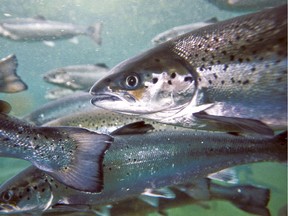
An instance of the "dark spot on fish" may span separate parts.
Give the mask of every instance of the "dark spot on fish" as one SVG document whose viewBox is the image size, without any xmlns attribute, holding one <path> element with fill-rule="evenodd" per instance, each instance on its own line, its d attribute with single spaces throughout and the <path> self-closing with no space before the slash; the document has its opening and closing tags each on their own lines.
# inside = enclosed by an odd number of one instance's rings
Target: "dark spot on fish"
<svg viewBox="0 0 288 216">
<path fill-rule="evenodd" d="M 240 84 L 243 82 L 240 80 L 238 80 L 237 83 Z"/>
<path fill-rule="evenodd" d="M 64 151 L 64 147 L 62 146 L 61 145 L 61 150 Z"/>
<path fill-rule="evenodd" d="M 269 68 L 271 66 L 269 64 L 265 64 L 265 68 Z"/>
<path fill-rule="evenodd" d="M 200 44 L 199 43 L 198 48 L 201 48 L 203 46 Z"/>
<path fill-rule="evenodd" d="M 243 45 L 239 47 L 241 48 L 239 49 L 245 50 L 247 48 L 245 47 L 247 46 Z"/>
<path fill-rule="evenodd" d="M 280 77 L 276 79 L 277 82 L 281 82 L 282 81 L 282 77 Z"/>
<path fill-rule="evenodd" d="M 215 47 L 215 50 L 219 50 L 219 47 Z"/>
<path fill-rule="evenodd" d="M 210 70 L 211 72 L 212 68 L 211 65 L 210 67 L 209 65 L 208 70 Z"/>
<path fill-rule="evenodd" d="M 235 82 L 234 78 L 231 78 L 231 82 L 234 83 L 235 83 Z"/>
<path fill-rule="evenodd" d="M 246 58 L 246 61 L 249 62 L 252 60 L 250 58 Z"/>
<path fill-rule="evenodd" d="M 30 197 L 27 197 L 27 200 L 30 200 Z"/>
<path fill-rule="evenodd" d="M 22 199 L 24 197 L 21 195 L 19 195 L 19 198 Z"/>
<path fill-rule="evenodd" d="M 45 188 L 44 188 L 40 191 L 43 192 L 45 191 Z"/>
<path fill-rule="evenodd" d="M 211 56 L 213 60 L 215 57 L 215 55 L 213 54 Z"/>
<path fill-rule="evenodd" d="M 215 150 L 212 148 L 210 148 L 210 152 L 213 152 Z"/>
<path fill-rule="evenodd" d="M 208 49 L 205 49 L 204 52 L 207 53 L 208 53 Z"/>
<path fill-rule="evenodd" d="M 241 63 L 244 61 L 242 60 L 244 59 L 240 58 L 237 60 Z"/>
<path fill-rule="evenodd" d="M 125 174 L 128 176 L 131 174 L 128 172 Z"/>
<path fill-rule="evenodd" d="M 55 184 L 55 188 L 58 188 L 58 186 L 59 185 Z"/>
<path fill-rule="evenodd" d="M 276 60 L 274 64 L 276 65 L 277 64 L 281 62 L 281 60 L 277 59 L 279 60 Z"/>
<path fill-rule="evenodd" d="M 213 37 L 213 39 L 216 43 L 217 42 L 220 40 L 216 37 Z"/>
<path fill-rule="evenodd" d="M 174 79 L 176 77 L 176 73 L 174 72 L 173 72 L 170 77 L 172 78 L 170 79 Z"/>
<path fill-rule="evenodd" d="M 109 168 L 110 172 L 112 169 L 110 166 Z"/>
<path fill-rule="evenodd" d="M 245 80 L 242 84 L 245 85 L 249 83 L 249 80 Z"/>
<path fill-rule="evenodd" d="M 136 159 L 132 160 L 135 162 L 138 160 Z"/>
<path fill-rule="evenodd" d="M 32 138 L 35 140 L 37 140 L 37 137 Z"/>
<path fill-rule="evenodd" d="M 227 53 L 227 51 L 223 50 L 222 53 L 224 55 L 228 54 Z"/>
<path fill-rule="evenodd" d="M 44 134 L 45 139 L 49 139 L 49 137 L 48 137 L 45 135 Z"/>
<path fill-rule="evenodd" d="M 37 145 L 33 148 L 36 150 L 40 148 L 40 147 L 41 146 Z"/>
<path fill-rule="evenodd" d="M 235 39 L 238 40 L 242 39 L 241 38 L 238 34 Z"/>
<path fill-rule="evenodd" d="M 262 61 L 265 59 L 262 57 L 260 57 L 259 60 Z"/>
<path fill-rule="evenodd" d="M 18 131 L 18 134 L 22 134 L 24 132 L 22 131 Z"/>
<path fill-rule="evenodd" d="M 145 85 L 144 87 L 147 88 L 149 87 Z"/>
<path fill-rule="evenodd" d="M 233 45 L 233 42 L 230 40 L 227 42 L 231 45 Z"/>
<path fill-rule="evenodd" d="M 104 78 L 104 82 L 107 84 L 108 84 L 112 81 L 111 80 L 110 78 L 106 78 L 105 80 Z"/>
<path fill-rule="evenodd" d="M 190 82 L 190 84 L 193 80 L 191 76 L 186 76 L 184 79 L 185 82 Z"/>
<path fill-rule="evenodd" d="M 262 38 L 259 38 L 258 41 L 261 42 L 265 39 Z"/>
<path fill-rule="evenodd" d="M 73 153 L 73 151 L 71 150 L 68 152 Z"/>
<path fill-rule="evenodd" d="M 207 81 L 209 82 L 207 83 L 212 84 L 212 81 L 210 80 Z"/>
<path fill-rule="evenodd" d="M 204 36 L 203 39 L 208 40 L 210 38 L 208 36 Z"/>
<path fill-rule="evenodd" d="M 229 66 L 226 64 L 224 64 L 224 66 L 223 70 L 226 71 L 227 70 Z"/>
<path fill-rule="evenodd" d="M 252 41 L 248 38 L 247 40 L 246 38 L 246 42 L 249 43 Z"/>
<path fill-rule="evenodd" d="M 23 149 L 25 152 L 27 149 L 26 145 Z"/>
<path fill-rule="evenodd" d="M 253 50 L 252 53 L 254 56 L 257 52 L 257 50 Z"/>
<path fill-rule="evenodd" d="M 217 79 L 218 77 L 216 73 L 213 73 L 214 78 Z"/>
<path fill-rule="evenodd" d="M 205 57 L 202 57 L 201 59 L 202 61 L 206 61 Z"/>
<path fill-rule="evenodd" d="M 211 45 L 209 44 L 208 43 L 207 48 L 211 48 Z"/>
<path fill-rule="evenodd" d="M 225 82 L 223 79 L 221 82 L 222 86 Z"/>
<path fill-rule="evenodd" d="M 235 57 L 234 55 L 230 55 L 230 60 L 233 61 L 234 61 Z"/>
<path fill-rule="evenodd" d="M 27 188 L 26 191 L 29 192 L 30 192 L 30 188 Z"/>
<path fill-rule="evenodd" d="M 198 80 L 200 83 L 202 79 L 199 77 Z"/>
<path fill-rule="evenodd" d="M 251 69 L 252 72 L 256 71 L 256 68 L 254 67 L 252 68 Z"/>
<path fill-rule="evenodd" d="M 153 78 L 152 81 L 153 84 L 156 84 L 158 82 L 158 78 Z"/>
<path fill-rule="evenodd" d="M 195 53 L 195 57 L 198 57 L 200 55 L 196 54 Z"/>
<path fill-rule="evenodd" d="M 160 62 L 160 59 L 156 58 L 155 61 L 156 62 Z"/>
<path fill-rule="evenodd" d="M 39 188 L 36 186 L 33 187 L 35 191 L 36 190 Z"/>
<path fill-rule="evenodd" d="M 1 140 L 3 141 L 9 141 L 11 139 L 7 137 L 6 137 Z"/>
<path fill-rule="evenodd" d="M 210 61 L 210 64 L 213 65 L 214 65 L 214 61 Z"/>
</svg>

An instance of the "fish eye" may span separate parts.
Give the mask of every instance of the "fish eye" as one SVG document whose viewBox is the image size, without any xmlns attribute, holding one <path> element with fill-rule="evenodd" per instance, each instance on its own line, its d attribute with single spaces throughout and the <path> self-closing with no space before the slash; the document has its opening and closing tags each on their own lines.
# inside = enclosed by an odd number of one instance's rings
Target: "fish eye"
<svg viewBox="0 0 288 216">
<path fill-rule="evenodd" d="M 8 191 L 3 192 L 2 197 L 3 200 L 7 202 L 10 201 L 14 194 L 12 190 L 8 190 Z"/>
<path fill-rule="evenodd" d="M 139 79 L 138 75 L 130 75 L 126 77 L 125 83 L 128 88 L 129 86 L 129 89 L 133 89 L 137 87 L 139 83 Z"/>
</svg>

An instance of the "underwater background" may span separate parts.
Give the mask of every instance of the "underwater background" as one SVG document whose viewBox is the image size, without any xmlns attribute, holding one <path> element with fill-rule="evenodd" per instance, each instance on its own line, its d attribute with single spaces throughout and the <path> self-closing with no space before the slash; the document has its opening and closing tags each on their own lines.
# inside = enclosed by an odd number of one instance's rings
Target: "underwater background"
<svg viewBox="0 0 288 216">
<path fill-rule="evenodd" d="M 102 46 L 98 45 L 87 36 L 78 36 L 79 44 L 74 44 L 66 40 L 55 41 L 55 47 L 49 47 L 40 42 L 32 42 L 14 41 L 4 38 L 0 38 L 0 59 L 10 54 L 16 54 L 18 61 L 18 74 L 28 86 L 28 90 L 19 93 L 11 94 L 0 93 L 0 99 L 8 101 L 12 106 L 12 115 L 21 117 L 49 101 L 44 97 L 46 92 L 54 87 L 43 81 L 42 75 L 49 70 L 56 68 L 70 65 L 104 63 L 111 67 L 126 59 L 152 47 L 151 39 L 156 35 L 175 26 L 183 25 L 207 20 L 213 17 L 223 20 L 244 14 L 244 12 L 222 10 L 205 0 L 110 0 L 104 1 L 94 0 L 0 0 L 0 20 L 8 18 L 43 16 L 47 19 L 87 26 L 97 22 L 103 22 L 102 39 Z M 271 189 L 271 195 L 269 206 L 272 215 L 277 215 L 280 208 L 287 204 L 287 165 L 276 163 L 258 163 L 238 167 L 240 183 L 251 183 L 260 185 Z M 197 204 L 169 210 L 168 215 L 213 215 L 217 216 L 234 215 L 251 215 L 242 211 L 225 201 L 213 201 L 203 204 Z M 26 161 L 6 158 L 0 158 L 0 184 L 30 164 Z"/>
</svg>

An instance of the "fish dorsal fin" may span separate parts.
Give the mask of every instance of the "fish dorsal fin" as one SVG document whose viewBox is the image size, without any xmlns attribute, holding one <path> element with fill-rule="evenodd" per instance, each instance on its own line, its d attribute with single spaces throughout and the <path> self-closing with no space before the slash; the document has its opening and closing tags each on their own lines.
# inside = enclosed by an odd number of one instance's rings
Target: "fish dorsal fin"
<svg viewBox="0 0 288 216">
<path fill-rule="evenodd" d="M 227 168 L 227 169 L 222 170 L 215 173 L 210 174 L 209 173 L 208 178 L 211 179 L 228 183 L 235 184 L 239 182 L 239 179 L 235 170 L 236 169 L 231 168 Z"/>
<path fill-rule="evenodd" d="M 109 69 L 109 67 L 104 63 L 96 63 L 95 66 L 97 66 Z"/>
<path fill-rule="evenodd" d="M 42 15 L 37 15 L 33 17 L 34 19 L 39 20 L 43 20 L 43 21 L 47 19 Z"/>
<path fill-rule="evenodd" d="M 0 101 L 0 113 L 3 113 L 8 114 L 11 110 L 12 109 L 10 104 L 8 102 L 1 100 Z"/>
<path fill-rule="evenodd" d="M 144 134 L 151 130 L 155 129 L 154 128 L 151 124 L 147 124 L 143 121 L 138 121 L 140 122 L 136 122 L 128 124 L 122 127 L 117 129 L 110 134 L 111 135 L 123 135 L 140 134 Z"/>
<path fill-rule="evenodd" d="M 219 21 L 217 18 L 218 17 L 213 17 L 205 21 L 205 23 L 215 23 Z"/>
</svg>

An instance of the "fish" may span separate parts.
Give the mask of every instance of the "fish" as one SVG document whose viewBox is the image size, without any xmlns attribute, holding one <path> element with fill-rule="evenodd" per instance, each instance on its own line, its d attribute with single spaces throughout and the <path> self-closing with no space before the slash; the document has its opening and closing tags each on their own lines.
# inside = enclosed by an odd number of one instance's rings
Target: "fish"
<svg viewBox="0 0 288 216">
<path fill-rule="evenodd" d="M 37 127 L 17 118 L 0 112 L 0 157 L 11 157 L 30 161 L 33 165 L 46 172 L 54 178 L 68 186 L 82 191 L 93 192 L 101 192 L 103 185 L 103 181 L 97 179 L 102 177 L 102 164 L 103 156 L 113 140 L 109 135 L 93 132 L 83 128 L 71 127 Z"/>
<path fill-rule="evenodd" d="M 152 39 L 152 43 L 155 45 L 165 42 L 183 34 L 200 28 L 218 22 L 218 19 L 215 17 L 212 18 L 207 20 L 203 22 L 199 22 L 185 25 L 177 26 L 163 32 L 157 35 Z"/>
<path fill-rule="evenodd" d="M 35 109 L 31 112 L 23 116 L 22 119 L 23 120 L 35 125 L 39 126 L 44 124 L 50 121 L 57 119 L 66 115 L 72 114 L 80 111 L 84 112 L 92 109 L 95 108 L 90 102 L 91 98 L 91 95 L 87 92 L 78 92 L 71 95 L 66 96 L 53 101 L 51 101 Z"/>
<path fill-rule="evenodd" d="M 46 91 L 45 95 L 45 99 L 53 100 L 62 98 L 73 94 L 77 92 L 84 92 L 81 90 L 75 90 L 75 91 L 71 89 L 67 88 L 63 88 L 59 87 L 61 88 L 54 88 Z"/>
<path fill-rule="evenodd" d="M 106 75 L 109 70 L 108 66 L 106 64 L 100 63 L 99 64 L 75 65 L 58 68 L 55 69 L 47 72 L 43 76 L 44 81 L 45 81 L 52 84 L 57 85 L 63 88 L 66 88 L 74 90 L 89 90 L 91 86 L 95 83 L 95 80 L 98 80 L 105 75 Z"/>
<path fill-rule="evenodd" d="M 271 7 L 275 7 L 287 3 L 287 1 L 285 0 L 277 0 L 273 1 L 267 0 L 208 0 L 209 3 L 213 4 L 219 8 L 224 10 L 235 11 L 253 11 L 260 10 Z"/>
<path fill-rule="evenodd" d="M 123 127 L 122 132 L 118 130 L 110 134 L 115 139 L 105 154 L 103 161 L 103 175 L 104 187 L 101 193 L 85 193 L 65 186 L 42 171 L 33 174 L 25 173 L 25 177 L 31 180 L 25 180 L 21 190 L 24 191 L 26 186 L 38 194 L 38 196 L 32 195 L 39 198 L 44 193 L 43 201 L 54 199 L 48 204 L 40 204 L 42 199 L 39 199 L 36 207 L 33 200 L 24 198 L 25 205 L 33 209 L 43 205 L 47 210 L 49 205 L 54 205 L 58 204 L 67 205 L 93 205 L 91 204 L 104 205 L 141 195 L 158 198 L 174 199 L 175 195 L 166 188 L 175 185 L 186 184 L 204 178 L 208 175 L 233 166 L 255 162 L 268 161 L 282 162 L 287 160 L 287 131 L 273 137 L 258 136 L 253 137 L 237 136 L 225 133 L 197 131 L 193 132 L 187 129 L 182 131 L 172 130 L 153 132 L 151 125 L 140 122 L 136 122 Z M 20 187 L 13 185 L 11 182 L 0 188 L 0 192 L 3 194 L 3 188 L 8 188 L 13 189 L 11 194 L 18 194 L 18 198 L 12 199 L 10 197 L 3 201 L 3 195 L 2 196 L 2 208 L 6 211 L 18 209 L 16 200 L 22 200 L 18 192 L 13 192 Z M 38 182 L 49 183 L 50 194 L 45 189 L 43 193 L 41 189 L 37 186 Z M 133 133 L 129 132 L 125 134 L 127 127 L 136 132 L 140 130 L 140 134 Z M 38 179 L 36 182 L 32 179 Z M 28 183 L 29 187 L 24 185 Z M 30 206 L 29 200 L 32 202 Z"/>
<path fill-rule="evenodd" d="M 248 135 L 260 134 L 268 136 L 273 136 L 275 130 L 285 130 L 287 126 L 287 5 L 282 6 L 226 20 L 192 31 L 181 36 L 161 44 L 145 52 L 124 61 L 112 68 L 108 74 L 92 86 L 90 93 L 93 97 L 90 103 L 102 108 L 130 115 L 136 115 L 163 123 L 202 130 L 223 131 Z"/>
<path fill-rule="evenodd" d="M 6 57 L 1 59 L 0 62 L 0 92 L 7 93 L 15 93 L 23 91 L 28 89 L 28 87 L 26 83 L 17 75 L 16 71 L 18 66 L 18 62 L 16 56 L 12 54 Z"/>
<path fill-rule="evenodd" d="M 88 36 L 95 42 L 99 45 L 101 44 L 101 37 L 102 23 L 100 22 L 88 27 L 80 26 L 72 24 L 49 20 L 42 16 L 37 16 L 32 18 L 11 18 L 0 20 L 0 36 L 13 40 L 18 41 L 50 41 L 50 42 L 61 39 L 67 39 L 75 37 L 80 35 L 84 35 Z"/>
<path fill-rule="evenodd" d="M 44 216 L 68 213 L 69 216 L 73 212 L 77 214 L 83 213 L 95 215 L 95 211 L 100 212 L 104 215 L 136 215 L 146 215 L 153 212 L 164 212 L 168 209 L 190 204 L 196 204 L 202 201 L 217 200 L 228 200 L 236 206 L 245 206 L 244 211 L 251 212 L 250 209 L 257 209 L 257 213 L 261 215 L 269 215 L 269 210 L 267 206 L 270 196 L 270 190 L 259 186 L 231 184 L 224 185 L 206 178 L 200 179 L 185 185 L 175 185 L 168 188 L 175 194 L 175 198 L 169 199 L 161 197 L 157 198 L 151 198 L 149 204 L 149 200 L 144 201 L 142 195 L 136 196 L 132 198 L 125 199 L 103 206 L 97 204 L 97 199 L 95 199 L 95 204 L 85 205 L 69 205 L 57 203 L 59 197 L 55 199 L 54 193 L 55 181 L 51 182 L 52 178 L 48 176 L 43 172 L 35 167 L 30 166 L 4 183 L 0 187 L 0 213 L 14 213 L 18 212 L 25 213 L 38 213 Z"/>
</svg>

